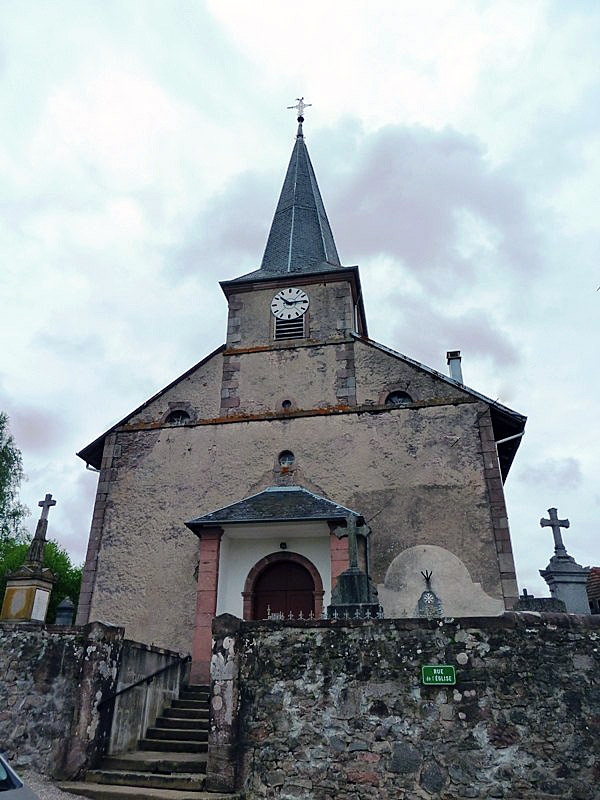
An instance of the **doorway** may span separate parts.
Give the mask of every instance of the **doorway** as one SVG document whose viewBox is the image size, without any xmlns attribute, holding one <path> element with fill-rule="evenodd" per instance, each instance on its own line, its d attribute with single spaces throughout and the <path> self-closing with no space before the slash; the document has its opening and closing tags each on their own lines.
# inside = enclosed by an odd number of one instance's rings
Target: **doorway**
<svg viewBox="0 0 600 800">
<path fill-rule="evenodd" d="M 301 564 L 288 560 L 282 560 L 271 564 L 264 569 L 255 580 L 253 594 L 253 619 L 258 620 L 267 619 L 270 614 L 280 614 L 287 618 L 291 613 L 293 619 L 298 619 L 301 613 L 305 619 L 316 615 L 315 602 L 315 583 L 308 569 Z"/>
</svg>

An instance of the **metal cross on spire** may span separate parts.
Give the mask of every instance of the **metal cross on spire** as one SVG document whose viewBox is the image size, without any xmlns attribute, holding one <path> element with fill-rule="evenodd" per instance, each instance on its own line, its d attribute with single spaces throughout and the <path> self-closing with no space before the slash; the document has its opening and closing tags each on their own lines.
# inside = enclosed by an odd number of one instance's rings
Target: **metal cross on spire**
<svg viewBox="0 0 600 800">
<path fill-rule="evenodd" d="M 41 519 L 48 519 L 48 514 L 50 508 L 56 505 L 57 501 L 52 498 L 52 494 L 46 494 L 44 499 L 38 502 L 38 506 L 42 507 Z"/>
<path fill-rule="evenodd" d="M 297 102 L 298 101 L 296 105 L 287 107 L 289 109 L 297 109 L 298 113 L 298 121 L 303 123 L 304 119 L 304 109 L 313 105 L 304 103 L 304 97 L 296 98 Z"/>
<path fill-rule="evenodd" d="M 570 528 L 570 522 L 568 519 L 560 520 L 558 518 L 556 508 L 550 508 L 548 511 L 550 519 L 540 519 L 540 527 L 551 527 L 553 533 L 556 553 L 566 554 L 566 549 L 563 542 L 560 529 L 561 527 L 566 528 Z"/>
</svg>

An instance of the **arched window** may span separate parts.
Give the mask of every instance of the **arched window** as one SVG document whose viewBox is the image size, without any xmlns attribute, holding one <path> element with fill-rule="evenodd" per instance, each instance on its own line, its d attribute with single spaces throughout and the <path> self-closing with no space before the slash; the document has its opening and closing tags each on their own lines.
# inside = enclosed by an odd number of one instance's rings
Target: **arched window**
<svg viewBox="0 0 600 800">
<path fill-rule="evenodd" d="M 174 410 L 166 418 L 165 422 L 170 425 L 183 425 L 190 421 L 191 418 L 189 413 L 183 410 Z"/>
<path fill-rule="evenodd" d="M 403 406 L 411 404 L 413 402 L 413 398 L 405 391 L 393 391 L 387 395 L 385 402 L 386 405 L 391 406 Z"/>
</svg>

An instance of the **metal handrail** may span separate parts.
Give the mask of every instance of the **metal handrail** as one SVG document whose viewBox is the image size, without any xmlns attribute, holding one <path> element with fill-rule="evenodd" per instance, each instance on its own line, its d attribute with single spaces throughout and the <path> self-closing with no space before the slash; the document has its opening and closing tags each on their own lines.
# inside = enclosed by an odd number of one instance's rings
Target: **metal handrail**
<svg viewBox="0 0 600 800">
<path fill-rule="evenodd" d="M 145 683 L 149 685 L 154 679 L 154 678 L 175 666 L 190 662 L 192 658 L 190 654 L 178 657 L 178 659 L 165 666 L 145 677 L 121 689 L 110 696 L 101 700 L 98 704 L 97 708 L 115 700 L 119 696 L 127 692 L 131 689 L 141 685 Z"/>
</svg>

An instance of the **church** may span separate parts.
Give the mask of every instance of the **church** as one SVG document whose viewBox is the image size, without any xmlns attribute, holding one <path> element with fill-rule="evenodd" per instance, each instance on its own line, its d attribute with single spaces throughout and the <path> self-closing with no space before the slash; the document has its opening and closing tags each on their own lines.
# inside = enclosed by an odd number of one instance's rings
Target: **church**
<svg viewBox="0 0 600 800">
<path fill-rule="evenodd" d="M 212 618 L 226 612 L 243 619 L 321 617 L 325 611 L 339 575 L 349 566 L 349 525 L 356 531 L 358 562 L 374 583 L 385 617 L 448 616 L 496 616 L 512 606 L 518 595 L 503 487 L 523 434 L 526 418 L 463 384 L 459 351 L 448 352 L 448 376 L 370 339 L 358 266 L 342 266 L 304 138 L 303 101 L 298 102 L 298 130 L 260 267 L 220 284 L 229 308 L 225 343 L 77 453 L 86 463 L 100 471 L 77 619 L 78 625 L 97 620 L 124 626 L 127 638 L 193 654 L 192 680 L 207 680 L 210 659 Z"/>
</svg>

